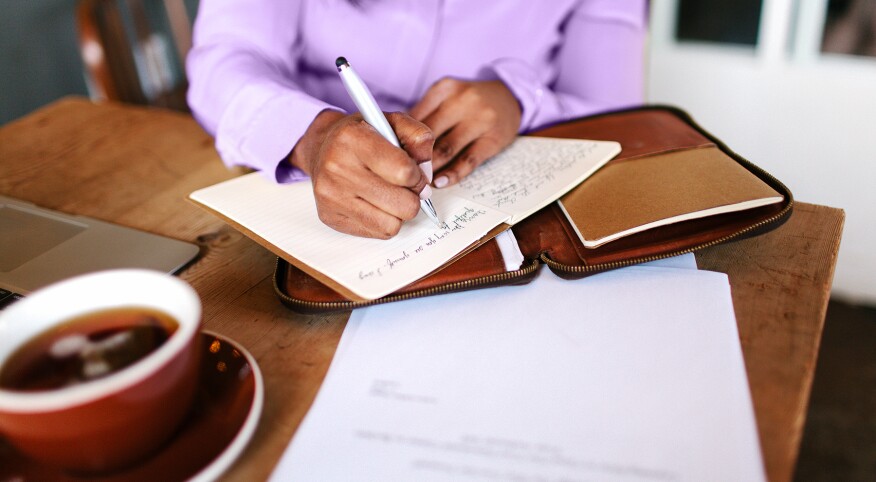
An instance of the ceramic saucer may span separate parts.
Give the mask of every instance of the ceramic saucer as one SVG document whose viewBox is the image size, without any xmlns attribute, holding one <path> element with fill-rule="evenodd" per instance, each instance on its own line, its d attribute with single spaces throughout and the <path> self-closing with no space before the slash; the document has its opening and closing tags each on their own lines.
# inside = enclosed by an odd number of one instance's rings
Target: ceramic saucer
<svg viewBox="0 0 876 482">
<path fill-rule="evenodd" d="M 4 440 L 0 438 L 0 481 L 38 481 L 51 480 L 87 482 L 177 480 L 193 479 L 203 481 L 216 479 L 232 464 L 250 440 L 260 418 L 264 394 L 262 377 L 254 358 L 243 348 L 224 336 L 209 332 L 202 332 L 200 336 L 203 351 L 198 393 L 195 404 L 187 420 L 174 437 L 155 454 L 134 467 L 102 477 L 75 477 L 49 467 L 42 466 L 18 453 Z M 136 436 L 136 428 L 132 427 L 132 436 Z"/>
</svg>

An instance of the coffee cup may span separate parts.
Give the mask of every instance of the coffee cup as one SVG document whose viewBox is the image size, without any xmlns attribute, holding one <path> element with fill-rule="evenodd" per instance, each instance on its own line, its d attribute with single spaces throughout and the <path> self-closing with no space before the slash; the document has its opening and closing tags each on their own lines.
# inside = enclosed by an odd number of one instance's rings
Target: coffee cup
<svg viewBox="0 0 876 482">
<path fill-rule="evenodd" d="M 37 291 L 0 312 L 0 435 L 21 452 L 38 462 L 54 466 L 75 474 L 104 474 L 133 465 L 155 453 L 170 439 L 189 412 L 194 400 L 197 383 L 199 355 L 197 336 L 200 328 L 201 306 L 197 294 L 188 284 L 170 275 L 148 270 L 112 270 L 75 277 Z M 63 363 L 62 368 L 37 369 L 46 363 Z M 148 332 L 141 327 L 145 319 L 153 330 Z M 125 327 L 137 323 L 137 329 Z M 53 380 L 63 372 L 62 380 Z"/>
</svg>

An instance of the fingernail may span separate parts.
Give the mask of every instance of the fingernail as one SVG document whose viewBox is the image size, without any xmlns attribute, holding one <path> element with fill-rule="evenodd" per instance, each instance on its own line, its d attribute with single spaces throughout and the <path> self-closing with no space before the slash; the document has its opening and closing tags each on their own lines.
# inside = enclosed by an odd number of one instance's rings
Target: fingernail
<svg viewBox="0 0 876 482">
<path fill-rule="evenodd" d="M 442 188 L 447 186 L 449 182 L 449 179 L 445 176 L 441 176 L 435 180 L 434 185 L 438 188 Z"/>
<path fill-rule="evenodd" d="M 428 182 L 431 183 L 433 179 L 433 165 L 432 160 L 430 160 L 419 164 L 421 169 L 427 178 Z"/>
<path fill-rule="evenodd" d="M 422 190 L 419 195 L 420 199 L 423 200 L 429 199 L 432 195 L 433 192 L 431 187 L 427 184 Z"/>
</svg>

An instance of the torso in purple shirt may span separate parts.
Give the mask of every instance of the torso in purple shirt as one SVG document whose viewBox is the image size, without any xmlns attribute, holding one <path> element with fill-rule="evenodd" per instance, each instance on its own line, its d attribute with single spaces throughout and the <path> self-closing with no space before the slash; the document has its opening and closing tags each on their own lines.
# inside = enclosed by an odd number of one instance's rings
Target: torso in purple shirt
<svg viewBox="0 0 876 482">
<path fill-rule="evenodd" d="M 342 0 L 202 0 L 187 68 L 191 82 L 189 102 L 197 118 L 216 138 L 219 152 L 227 163 L 246 165 L 274 173 L 280 182 L 297 177 L 282 162 L 317 114 L 325 108 L 355 111 L 338 77 L 334 62 L 338 56 L 345 56 L 370 87 L 384 111 L 407 111 L 437 79 L 448 76 L 469 80 L 502 79 L 520 103 L 523 113 L 520 132 L 558 121 L 641 102 L 646 5 L 644 0 L 499 0 L 495 1 L 435 0 L 361 0 L 356 4 Z"/>
</svg>

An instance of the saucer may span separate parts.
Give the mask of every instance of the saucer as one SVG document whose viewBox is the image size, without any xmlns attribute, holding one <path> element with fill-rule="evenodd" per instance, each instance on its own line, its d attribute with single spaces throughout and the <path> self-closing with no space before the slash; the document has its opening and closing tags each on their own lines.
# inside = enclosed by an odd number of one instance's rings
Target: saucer
<svg viewBox="0 0 876 482">
<path fill-rule="evenodd" d="M 21 481 L 51 480 L 89 482 L 175 480 L 191 479 L 203 481 L 216 479 L 230 466 L 243 450 L 253 435 L 261 414 L 264 396 L 262 377 L 254 358 L 246 350 L 226 337 L 210 332 L 201 332 L 202 358 L 196 399 L 191 413 L 172 439 L 155 454 L 135 466 L 103 476 L 95 477 L 72 476 L 54 468 L 42 466 L 19 453 L 0 437 L 0 481 L 14 480 Z M 132 428 L 132 436 L 136 436 L 136 429 Z"/>
</svg>

